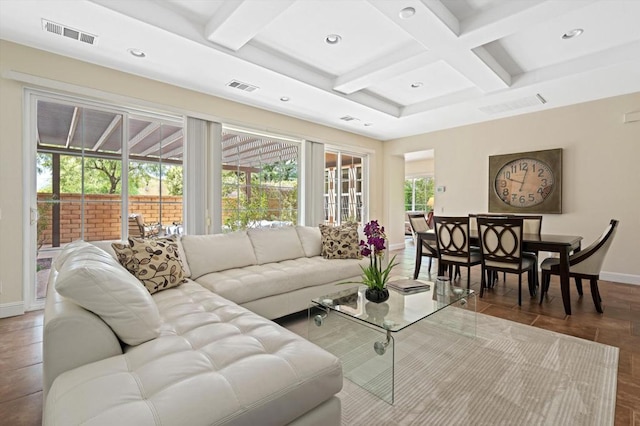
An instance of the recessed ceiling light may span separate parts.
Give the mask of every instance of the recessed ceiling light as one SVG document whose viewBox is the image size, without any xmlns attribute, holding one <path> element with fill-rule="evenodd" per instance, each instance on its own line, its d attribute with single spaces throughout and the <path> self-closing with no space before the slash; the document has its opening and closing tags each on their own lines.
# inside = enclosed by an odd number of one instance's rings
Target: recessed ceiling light
<svg viewBox="0 0 640 426">
<path fill-rule="evenodd" d="M 336 34 L 330 34 L 325 38 L 325 42 L 328 44 L 334 45 L 339 43 L 340 42 L 342 38 L 340 35 Z"/>
<path fill-rule="evenodd" d="M 146 55 L 142 50 L 134 48 L 127 49 L 130 54 L 138 58 L 142 58 L 146 57 Z"/>
<path fill-rule="evenodd" d="M 405 19 L 412 18 L 410 17 L 414 16 L 416 11 L 415 8 L 411 7 L 404 7 L 399 13 L 400 18 Z"/>
<path fill-rule="evenodd" d="M 566 33 L 561 38 L 566 40 L 569 39 L 574 38 L 580 35 L 584 32 L 584 30 L 580 28 L 576 28 L 578 29 L 574 29 Z"/>
<path fill-rule="evenodd" d="M 290 97 L 284 96 L 279 99 L 283 102 L 287 102 L 291 99 L 289 98 Z"/>
<path fill-rule="evenodd" d="M 411 84 L 411 88 L 419 88 L 423 86 L 423 83 L 421 82 L 415 82 Z"/>
<path fill-rule="evenodd" d="M 364 123 L 364 126 L 368 127 L 373 125 L 373 123 Z"/>
</svg>

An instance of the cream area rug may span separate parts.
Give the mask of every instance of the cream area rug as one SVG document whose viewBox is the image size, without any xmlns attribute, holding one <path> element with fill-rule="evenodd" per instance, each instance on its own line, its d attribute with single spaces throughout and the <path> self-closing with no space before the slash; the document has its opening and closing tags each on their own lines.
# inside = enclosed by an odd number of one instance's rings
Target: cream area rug
<svg viewBox="0 0 640 426">
<path fill-rule="evenodd" d="M 342 424 L 346 426 L 360 425 L 613 425 L 615 413 L 618 348 L 552 332 L 481 314 L 476 315 L 476 338 L 469 337 L 452 330 L 451 324 L 457 324 L 459 315 L 473 315 L 472 312 L 451 308 L 444 315 L 412 325 L 394 336 L 395 351 L 394 368 L 395 398 L 393 406 L 345 378 L 343 389 L 338 395 L 342 403 Z M 301 335 L 308 337 L 306 316 L 283 322 L 284 326 Z M 381 382 L 387 387 L 392 373 L 390 369 L 371 378 L 372 383 Z M 360 351 L 359 360 L 364 363 L 376 360 L 373 356 L 363 358 Z M 362 326 L 352 324 L 353 332 L 362 334 Z M 352 362 L 347 355 L 343 362 L 345 366 Z M 373 347 L 367 342 L 368 351 L 373 352 Z M 348 331 L 342 330 L 339 335 L 349 335 Z M 352 337 L 346 340 L 354 344 Z"/>
</svg>

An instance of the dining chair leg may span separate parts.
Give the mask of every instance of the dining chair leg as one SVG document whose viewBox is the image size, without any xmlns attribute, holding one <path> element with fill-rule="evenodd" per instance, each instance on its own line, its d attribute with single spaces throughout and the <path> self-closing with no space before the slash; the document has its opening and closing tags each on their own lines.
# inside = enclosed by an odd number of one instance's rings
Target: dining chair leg
<svg viewBox="0 0 640 426">
<path fill-rule="evenodd" d="M 547 293 L 550 285 L 550 273 L 547 272 L 543 270 L 542 273 L 541 283 L 540 288 L 540 304 L 542 304 L 543 303 L 545 294 Z"/>
<path fill-rule="evenodd" d="M 483 295 L 486 282 L 485 277 L 486 272 L 487 272 L 484 267 L 481 270 L 481 281 L 480 296 L 482 299 Z"/>
<path fill-rule="evenodd" d="M 430 273 L 432 265 L 432 259 L 434 258 L 429 257 L 428 268 L 429 273 Z"/>
<path fill-rule="evenodd" d="M 467 289 L 470 289 L 470 266 L 468 266 L 467 269 Z"/>
<path fill-rule="evenodd" d="M 414 280 L 417 279 L 420 271 L 421 265 L 421 256 L 418 256 L 416 257 L 415 266 L 413 278 Z"/>
<path fill-rule="evenodd" d="M 595 306 L 598 313 L 603 313 L 602 307 L 601 304 L 601 298 L 599 292 L 598 285 L 598 281 L 595 277 L 590 279 L 590 284 L 592 296 L 594 303 Z"/>
<path fill-rule="evenodd" d="M 577 277 L 575 277 L 575 282 L 578 294 L 581 296 L 583 295 L 583 290 L 581 278 Z"/>
<path fill-rule="evenodd" d="M 518 302 L 519 306 L 521 306 L 522 292 L 522 274 L 519 274 L 518 291 Z"/>
</svg>

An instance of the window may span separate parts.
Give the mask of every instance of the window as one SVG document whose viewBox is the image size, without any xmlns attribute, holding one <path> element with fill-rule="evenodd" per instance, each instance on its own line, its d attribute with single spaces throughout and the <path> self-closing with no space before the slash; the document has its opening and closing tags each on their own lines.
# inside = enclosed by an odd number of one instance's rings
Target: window
<svg viewBox="0 0 640 426">
<path fill-rule="evenodd" d="M 327 150 L 325 154 L 325 166 L 324 179 L 325 183 L 324 196 L 324 207 L 325 215 L 324 220 L 326 224 L 338 224 L 350 221 L 362 223 L 364 215 L 364 171 L 365 157 L 336 151 Z"/>
<path fill-rule="evenodd" d="M 419 177 L 415 178 L 409 178 L 405 179 L 404 191 L 405 199 L 405 211 L 423 211 L 427 212 L 433 210 L 434 184 L 434 180 L 430 177 Z"/>
<path fill-rule="evenodd" d="M 248 131 L 224 127 L 222 134 L 222 226 L 223 232 L 259 227 L 276 227 L 298 223 L 298 188 L 299 184 L 298 173 L 300 142 L 272 136 L 255 134 Z"/>
</svg>

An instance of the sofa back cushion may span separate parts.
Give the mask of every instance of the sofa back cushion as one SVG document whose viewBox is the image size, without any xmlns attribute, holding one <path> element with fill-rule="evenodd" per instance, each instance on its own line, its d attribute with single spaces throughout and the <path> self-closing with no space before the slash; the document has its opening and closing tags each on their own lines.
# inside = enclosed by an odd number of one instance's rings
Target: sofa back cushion
<svg viewBox="0 0 640 426">
<path fill-rule="evenodd" d="M 196 279 L 203 275 L 224 270 L 243 267 L 257 264 L 257 260 L 254 252 L 252 243 L 245 230 L 225 234 L 203 235 L 184 235 L 181 240 L 191 272 L 191 279 Z"/>
<path fill-rule="evenodd" d="M 303 249 L 305 253 L 306 257 L 312 257 L 321 255 L 322 243 L 322 236 L 319 227 L 303 226 L 297 226 L 296 231 L 301 242 Z"/>
<path fill-rule="evenodd" d="M 137 345 L 155 338 L 159 335 L 161 321 L 157 306 L 144 286 L 109 254 L 90 244 L 81 250 L 76 250 L 69 254 L 59 271 L 55 283 L 55 288 L 58 293 L 99 316 L 108 324 L 121 341 L 129 345 Z"/>
<path fill-rule="evenodd" d="M 305 257 L 305 253 L 295 228 L 296 227 L 290 226 L 275 228 L 249 229 L 248 235 L 252 243 L 258 264 L 264 264 Z"/>
</svg>

